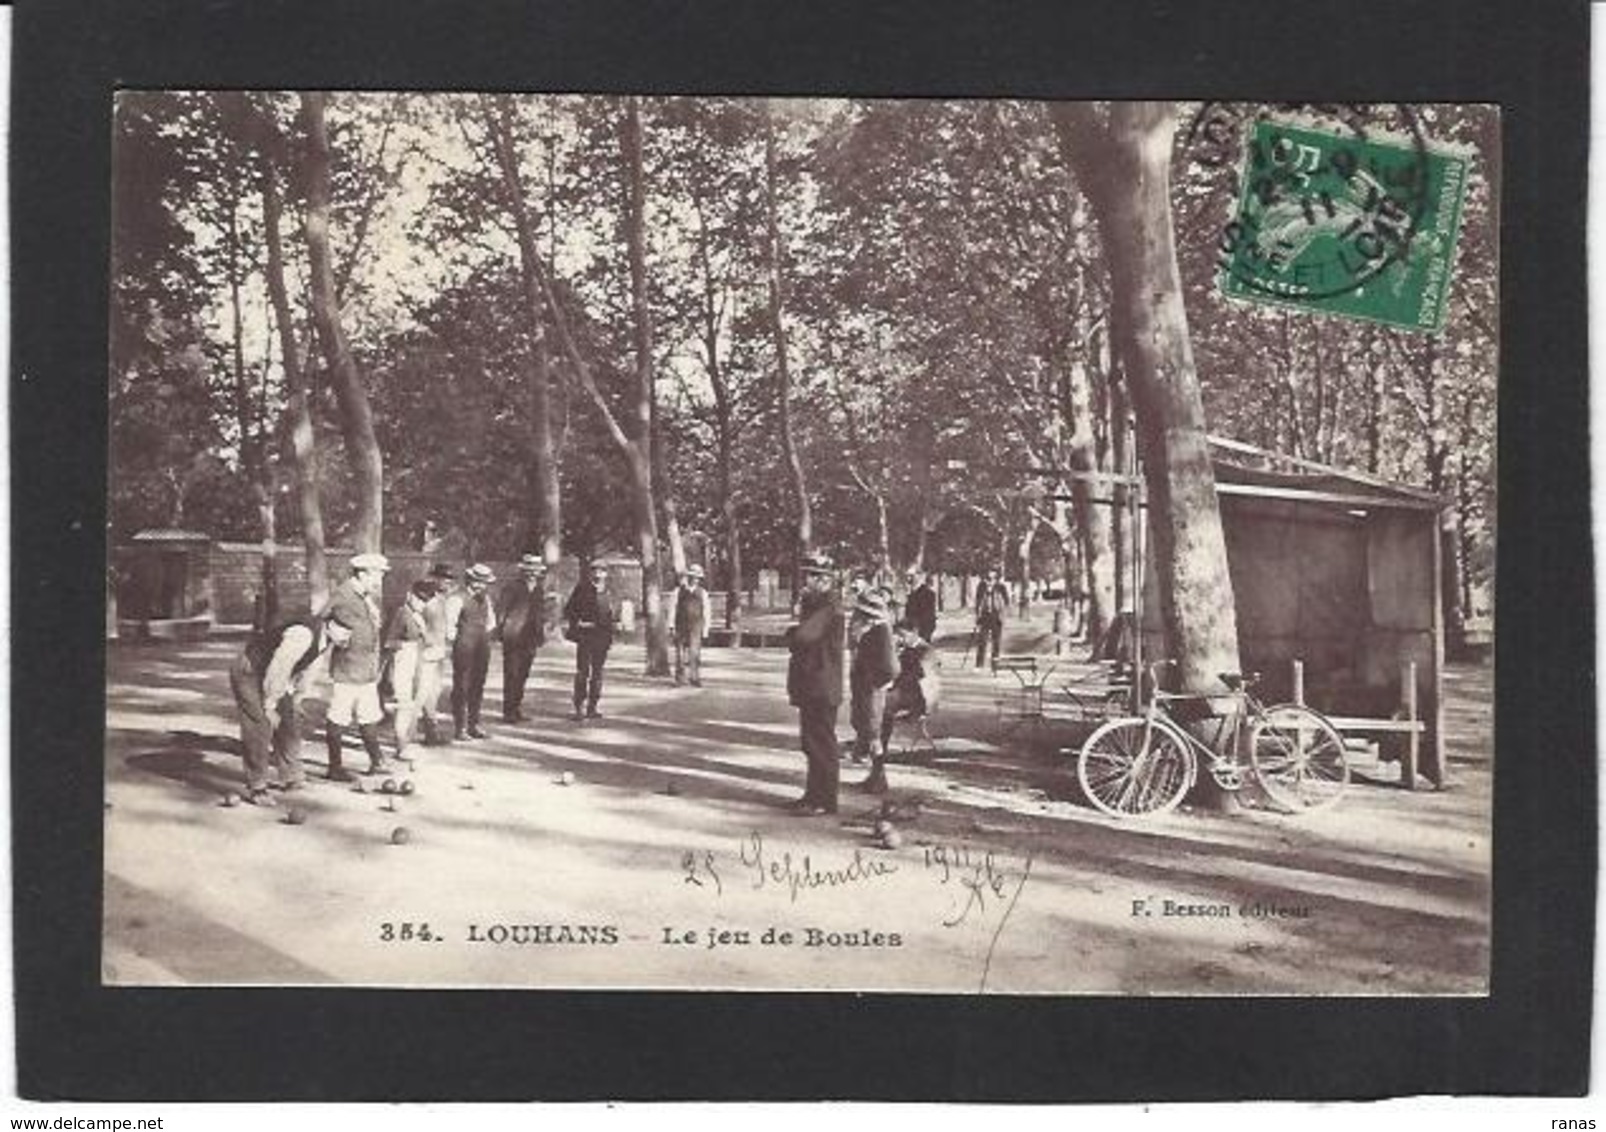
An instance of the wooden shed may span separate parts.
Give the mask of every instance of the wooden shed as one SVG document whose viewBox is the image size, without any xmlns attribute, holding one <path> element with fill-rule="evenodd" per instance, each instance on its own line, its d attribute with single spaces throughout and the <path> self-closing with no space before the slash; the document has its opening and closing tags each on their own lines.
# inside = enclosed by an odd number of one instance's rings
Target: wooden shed
<svg viewBox="0 0 1606 1132">
<path fill-rule="evenodd" d="M 119 575 L 118 604 L 121 615 L 146 622 L 205 618 L 211 615 L 210 565 L 209 556 L 212 539 L 204 533 L 172 528 L 151 528 L 136 533 L 116 556 Z"/>
<path fill-rule="evenodd" d="M 1441 696 L 1444 652 L 1440 526 L 1445 500 L 1426 491 L 1364 474 L 1274 454 L 1239 442 L 1211 437 L 1214 469 L 1234 589 L 1242 668 L 1261 673 L 1264 698 L 1277 701 L 1300 699 L 1333 718 L 1343 732 L 1373 738 L 1401 755 L 1405 784 L 1412 784 L 1418 766 L 1435 785 L 1445 784 Z M 1147 571 L 1143 622 L 1155 648 L 1160 628 L 1153 571 Z"/>
</svg>

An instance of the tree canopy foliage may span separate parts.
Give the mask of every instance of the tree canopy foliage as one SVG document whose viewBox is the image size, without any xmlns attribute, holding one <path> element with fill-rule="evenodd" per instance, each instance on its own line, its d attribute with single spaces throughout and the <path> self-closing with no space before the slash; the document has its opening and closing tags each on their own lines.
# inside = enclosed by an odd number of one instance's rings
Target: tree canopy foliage
<svg viewBox="0 0 1606 1132">
<path fill-rule="evenodd" d="M 788 570 L 805 542 L 866 568 L 1085 574 L 1113 605 L 1131 535 L 1063 472 L 1125 469 L 1129 405 L 1098 212 L 1078 176 L 1100 167 L 1039 103 L 337 94 L 316 97 L 324 145 L 303 102 L 283 94 L 126 92 L 117 102 L 111 314 L 112 538 L 152 525 L 182 525 L 237 539 L 303 538 L 308 512 L 295 476 L 314 475 L 322 540 L 349 545 L 378 512 L 362 479 L 382 474 L 384 545 L 418 546 L 426 528 L 449 534 L 474 557 L 619 551 L 705 557 L 716 587 L 765 567 Z M 1171 160 L 1171 210 L 1192 351 L 1208 429 L 1280 452 L 1427 486 L 1450 497 L 1462 542 L 1462 604 L 1477 605 L 1493 565 L 1498 121 L 1489 107 L 1425 107 L 1423 130 L 1474 154 L 1447 327 L 1437 336 L 1228 300 L 1215 287 L 1217 244 L 1236 173 L 1202 164 L 1180 143 Z M 382 464 L 347 458 L 367 411 Z M 282 213 L 281 264 L 270 253 L 270 211 Z M 283 309 L 271 297 L 276 269 L 286 285 Z M 290 442 L 299 423 L 311 450 Z"/>
</svg>

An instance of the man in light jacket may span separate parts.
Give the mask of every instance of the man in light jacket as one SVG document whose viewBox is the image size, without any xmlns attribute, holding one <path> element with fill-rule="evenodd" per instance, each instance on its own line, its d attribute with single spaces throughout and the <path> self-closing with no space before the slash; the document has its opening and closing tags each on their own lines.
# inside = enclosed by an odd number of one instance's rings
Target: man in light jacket
<svg viewBox="0 0 1606 1132">
<path fill-rule="evenodd" d="M 712 620 L 709 594 L 703 586 L 704 570 L 700 565 L 692 564 L 686 570 L 677 589 L 671 611 L 671 630 L 675 646 L 675 684 L 680 685 L 688 678 L 693 686 L 701 687 L 700 654 Z"/>
</svg>

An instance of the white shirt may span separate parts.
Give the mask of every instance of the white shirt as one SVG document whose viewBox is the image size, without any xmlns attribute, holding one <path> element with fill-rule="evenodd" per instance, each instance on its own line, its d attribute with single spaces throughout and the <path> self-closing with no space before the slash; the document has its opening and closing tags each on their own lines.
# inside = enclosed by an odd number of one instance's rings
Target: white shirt
<svg viewBox="0 0 1606 1132">
<path fill-rule="evenodd" d="M 312 646 L 314 638 L 312 631 L 305 626 L 297 624 L 287 627 L 263 675 L 263 702 L 271 708 L 290 690 L 295 680 L 293 670 L 296 663 Z M 313 666 L 302 672 L 303 678 Z"/>
</svg>

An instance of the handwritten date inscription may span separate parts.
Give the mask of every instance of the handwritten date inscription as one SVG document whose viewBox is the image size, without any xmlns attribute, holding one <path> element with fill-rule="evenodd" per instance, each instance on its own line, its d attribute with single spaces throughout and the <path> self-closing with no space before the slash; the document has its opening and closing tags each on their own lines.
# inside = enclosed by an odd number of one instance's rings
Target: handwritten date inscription
<svg viewBox="0 0 1606 1132">
<path fill-rule="evenodd" d="M 682 883 L 723 896 L 727 885 L 744 882 L 748 890 L 779 889 L 795 904 L 804 894 L 866 886 L 893 876 L 913 862 L 908 859 L 881 858 L 856 847 L 848 859 L 820 863 L 813 854 L 771 846 L 760 832 L 754 830 L 741 840 L 734 855 L 704 848 L 684 851 L 679 860 Z M 1005 854 L 964 844 L 923 846 L 917 859 L 921 874 L 952 894 L 951 913 L 942 920 L 945 927 L 957 927 L 972 918 L 985 918 L 999 910 L 1006 916 L 1031 873 L 1031 856 L 1017 861 Z"/>
</svg>

